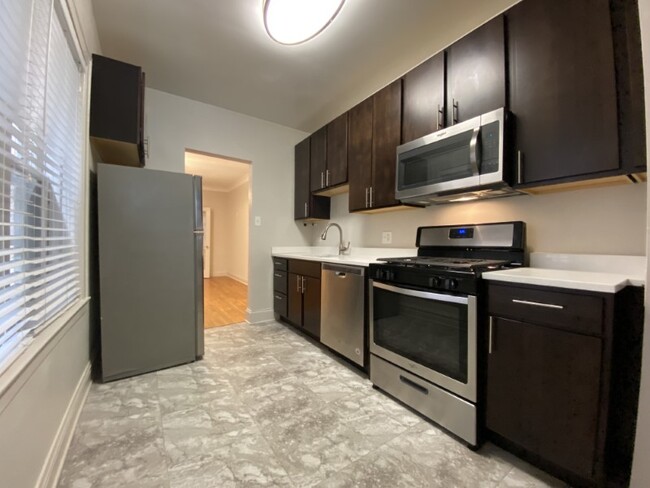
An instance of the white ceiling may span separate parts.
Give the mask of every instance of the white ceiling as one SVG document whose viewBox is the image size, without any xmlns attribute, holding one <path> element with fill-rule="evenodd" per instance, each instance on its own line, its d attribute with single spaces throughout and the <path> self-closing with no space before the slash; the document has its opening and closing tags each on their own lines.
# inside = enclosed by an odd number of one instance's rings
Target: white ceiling
<svg viewBox="0 0 650 488">
<path fill-rule="evenodd" d="M 519 0 L 347 0 L 338 17 L 322 34 L 300 46 L 283 46 L 272 41 L 265 32 L 262 19 L 262 0 L 93 0 L 103 54 L 142 66 L 147 74 L 147 86 L 309 132 L 314 131 L 438 51 Z"/>
<path fill-rule="evenodd" d="M 249 163 L 207 155 L 206 154 L 187 151 L 185 153 L 185 173 L 202 176 L 203 180 L 203 190 L 227 192 L 249 181 L 250 177 L 250 165 Z"/>
</svg>

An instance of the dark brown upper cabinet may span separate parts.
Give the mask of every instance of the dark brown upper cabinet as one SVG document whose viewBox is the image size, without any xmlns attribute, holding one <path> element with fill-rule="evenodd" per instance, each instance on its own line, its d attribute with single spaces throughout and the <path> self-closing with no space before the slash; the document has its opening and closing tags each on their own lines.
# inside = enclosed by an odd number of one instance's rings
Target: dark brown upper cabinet
<svg viewBox="0 0 650 488">
<path fill-rule="evenodd" d="M 349 176 L 349 211 L 367 210 L 369 206 L 369 189 L 372 185 L 372 151 L 373 129 L 373 97 L 369 97 L 349 111 L 349 141 L 348 154 Z"/>
<path fill-rule="evenodd" d="M 441 52 L 421 64 L 412 70 L 403 77 L 403 100 L 402 142 L 406 143 L 443 128 L 445 123 L 445 53 Z"/>
<path fill-rule="evenodd" d="M 616 76 L 609 0 L 572 0 L 564 2 L 550 2 L 543 0 L 525 0 L 506 12 L 509 37 L 510 108 L 516 119 L 515 153 L 517 164 L 517 183 L 527 185 L 546 184 L 569 179 L 583 179 L 591 174 L 619 169 L 619 149 Z"/>
<path fill-rule="evenodd" d="M 503 15 L 493 19 L 470 33 L 452 45 L 447 50 L 447 101 L 446 106 L 448 126 L 506 106 L 505 22 Z"/>
<path fill-rule="evenodd" d="M 310 189 L 310 158 L 312 137 L 305 139 L 295 146 L 295 186 L 294 209 L 294 220 L 312 220 L 329 219 L 330 215 L 330 199 L 327 197 L 317 196 L 313 196 Z"/>
<path fill-rule="evenodd" d="M 312 135 L 311 166 L 311 190 L 317 194 L 329 196 L 344 192 L 348 188 L 343 186 L 348 181 L 348 114 L 345 113 L 335 119 L 326 126 L 320 129 Z"/>
<path fill-rule="evenodd" d="M 120 164 L 130 166 L 144 166 L 145 161 L 144 146 L 144 75 L 141 67 L 93 54 L 90 114 L 90 127 L 89 132 L 92 144 L 104 163 Z"/>
<path fill-rule="evenodd" d="M 350 121 L 348 158 L 349 168 L 349 211 L 368 211 L 393 207 L 400 204 L 395 198 L 396 147 L 400 144 L 401 136 L 401 80 L 397 80 L 381 90 L 351 110 L 349 116 Z"/>
</svg>

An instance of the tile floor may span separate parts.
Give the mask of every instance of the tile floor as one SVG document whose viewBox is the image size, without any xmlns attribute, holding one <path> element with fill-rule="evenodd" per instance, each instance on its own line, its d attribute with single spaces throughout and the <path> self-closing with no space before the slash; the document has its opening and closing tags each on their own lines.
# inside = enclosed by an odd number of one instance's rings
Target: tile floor
<svg viewBox="0 0 650 488">
<path fill-rule="evenodd" d="M 188 488 L 280 486 L 295 487 L 540 487 L 564 485 L 490 444 L 474 453 L 429 423 L 372 388 L 369 380 L 284 324 L 270 323 L 261 325 L 238 324 L 206 331 L 206 354 L 203 361 L 104 385 L 94 384 L 85 403 L 60 479 L 59 488 L 149 487 Z"/>
</svg>

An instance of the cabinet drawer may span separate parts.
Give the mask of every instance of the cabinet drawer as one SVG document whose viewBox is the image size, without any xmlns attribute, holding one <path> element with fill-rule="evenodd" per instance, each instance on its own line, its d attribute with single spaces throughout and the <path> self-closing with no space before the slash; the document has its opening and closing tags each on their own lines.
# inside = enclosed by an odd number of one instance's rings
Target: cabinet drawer
<svg viewBox="0 0 650 488">
<path fill-rule="evenodd" d="M 321 267 L 321 263 L 317 261 L 312 261 L 296 260 L 293 259 L 289 260 L 288 269 L 290 273 L 294 273 L 299 275 L 308 276 L 320 279 Z"/>
<path fill-rule="evenodd" d="M 286 295 L 287 289 L 287 272 L 283 271 L 279 271 L 275 270 L 273 274 L 274 292 L 280 292 Z"/>
<path fill-rule="evenodd" d="M 602 334 L 605 302 L 604 297 L 551 290 L 543 287 L 523 287 L 493 284 L 489 284 L 488 291 L 488 311 L 489 315 L 511 318 L 516 320 L 570 330 L 581 333 L 598 335 Z"/>
<path fill-rule="evenodd" d="M 288 305 L 287 296 L 284 294 L 274 290 L 274 312 L 278 314 L 283 317 L 287 317 Z"/>
<path fill-rule="evenodd" d="M 272 258 L 273 262 L 273 266 L 275 271 L 287 271 L 288 268 L 287 263 L 288 259 L 274 257 Z"/>
</svg>

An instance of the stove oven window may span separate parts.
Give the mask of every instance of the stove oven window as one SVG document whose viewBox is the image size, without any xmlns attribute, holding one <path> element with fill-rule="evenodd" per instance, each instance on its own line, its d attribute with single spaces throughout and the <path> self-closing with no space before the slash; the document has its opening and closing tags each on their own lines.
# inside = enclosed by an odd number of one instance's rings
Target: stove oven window
<svg viewBox="0 0 650 488">
<path fill-rule="evenodd" d="M 377 345 L 428 368 L 443 374 L 463 383 L 467 383 L 467 361 L 468 305 L 420 298 L 399 294 L 375 287 L 373 311 L 374 319 L 373 327 L 374 341 Z"/>
</svg>

